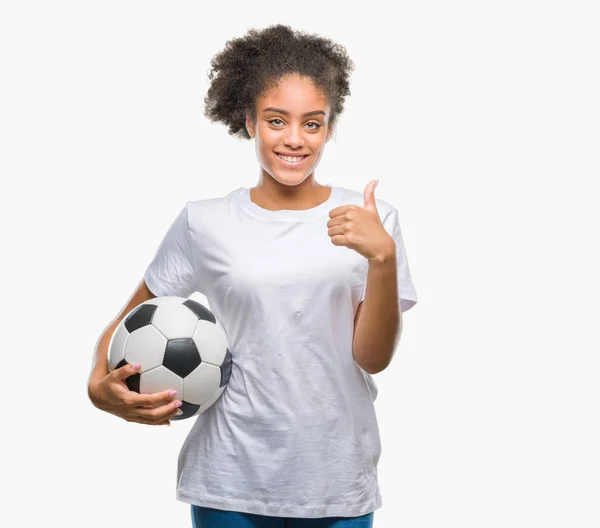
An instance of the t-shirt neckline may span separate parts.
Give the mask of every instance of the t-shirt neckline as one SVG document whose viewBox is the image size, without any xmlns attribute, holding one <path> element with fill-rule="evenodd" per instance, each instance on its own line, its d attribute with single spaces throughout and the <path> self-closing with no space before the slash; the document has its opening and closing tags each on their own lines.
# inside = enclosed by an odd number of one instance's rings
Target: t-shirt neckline
<svg viewBox="0 0 600 528">
<path fill-rule="evenodd" d="M 262 208 L 252 201 L 250 195 L 250 188 L 244 186 L 241 194 L 242 206 L 253 215 L 264 220 L 279 221 L 283 220 L 288 221 L 304 221 L 319 217 L 333 209 L 333 206 L 337 192 L 337 187 L 330 185 L 324 185 L 331 189 L 330 196 L 322 203 L 312 208 L 299 210 L 294 210 L 284 209 L 275 211 Z"/>
</svg>

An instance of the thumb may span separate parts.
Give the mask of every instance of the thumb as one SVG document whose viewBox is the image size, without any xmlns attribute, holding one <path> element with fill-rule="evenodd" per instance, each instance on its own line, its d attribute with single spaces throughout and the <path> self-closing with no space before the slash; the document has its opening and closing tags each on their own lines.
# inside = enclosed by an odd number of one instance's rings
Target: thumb
<svg viewBox="0 0 600 528">
<path fill-rule="evenodd" d="M 377 211 L 374 192 L 375 188 L 380 180 L 376 179 L 368 183 L 364 191 L 364 208 L 371 209 Z"/>
</svg>

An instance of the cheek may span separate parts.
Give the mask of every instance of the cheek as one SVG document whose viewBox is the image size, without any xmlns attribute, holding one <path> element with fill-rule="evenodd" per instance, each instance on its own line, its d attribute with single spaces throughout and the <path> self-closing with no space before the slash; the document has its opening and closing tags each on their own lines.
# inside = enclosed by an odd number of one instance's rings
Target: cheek
<svg viewBox="0 0 600 528">
<path fill-rule="evenodd" d="M 271 148 L 264 145 L 263 145 L 261 149 L 260 150 L 260 156 L 262 161 L 266 163 L 271 163 L 273 162 Z"/>
<path fill-rule="evenodd" d="M 325 132 L 315 135 L 315 136 L 313 140 L 313 145 L 315 150 L 323 150 L 326 144 L 326 136 Z"/>
<path fill-rule="evenodd" d="M 324 141 L 317 141 L 312 147 L 312 149 L 316 156 L 318 156 L 322 155 L 326 145 Z"/>
<path fill-rule="evenodd" d="M 267 155 L 268 154 L 273 151 L 274 146 L 277 144 L 276 138 L 271 135 L 267 134 L 263 134 L 260 139 L 257 143 L 257 149 L 261 152 Z"/>
</svg>

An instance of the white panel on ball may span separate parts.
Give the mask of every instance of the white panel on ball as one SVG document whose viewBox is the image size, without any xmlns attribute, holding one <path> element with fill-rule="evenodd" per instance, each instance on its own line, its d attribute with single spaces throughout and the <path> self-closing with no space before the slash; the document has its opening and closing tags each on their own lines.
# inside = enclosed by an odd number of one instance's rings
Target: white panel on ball
<svg viewBox="0 0 600 528">
<path fill-rule="evenodd" d="M 174 296 L 163 296 L 159 297 L 153 298 L 144 302 L 144 304 L 148 304 L 159 305 L 171 303 L 181 303 L 187 299 L 185 298 Z"/>
<path fill-rule="evenodd" d="M 192 336 L 198 322 L 198 316 L 183 304 L 177 304 L 175 305 L 159 305 L 156 310 L 152 319 L 152 325 L 156 327 L 167 339 L 172 339 Z"/>
<path fill-rule="evenodd" d="M 202 404 L 199 410 L 199 414 L 203 412 L 215 403 L 219 398 L 225 389 L 226 385 L 217 390 L 210 398 L 209 400 Z"/>
<path fill-rule="evenodd" d="M 164 357 L 167 340 L 153 325 L 147 325 L 132 332 L 129 337 L 125 349 L 125 359 L 129 364 L 141 363 L 141 373 L 161 365 Z"/>
<path fill-rule="evenodd" d="M 222 364 L 226 356 L 227 343 L 222 332 L 218 326 L 209 321 L 199 320 L 195 331 L 192 338 L 200 354 L 202 361 L 208 363 L 219 366 Z"/>
<path fill-rule="evenodd" d="M 219 367 L 205 363 L 202 363 L 184 379 L 184 396 L 186 401 L 198 405 L 205 403 L 214 393 L 219 387 L 221 379 L 221 370 Z"/>
<path fill-rule="evenodd" d="M 168 387 L 178 391 L 177 399 L 182 399 L 184 387 L 183 379 L 179 376 L 163 366 L 158 367 L 151 370 L 152 371 L 142 373 L 140 379 L 140 393 L 145 394 L 150 394 L 167 390 L 165 387 Z"/>
</svg>

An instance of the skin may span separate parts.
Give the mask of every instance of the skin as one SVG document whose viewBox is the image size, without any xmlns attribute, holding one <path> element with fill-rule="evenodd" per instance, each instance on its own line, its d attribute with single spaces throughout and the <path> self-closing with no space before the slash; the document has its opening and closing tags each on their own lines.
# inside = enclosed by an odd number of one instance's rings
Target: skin
<svg viewBox="0 0 600 528">
<path fill-rule="evenodd" d="M 256 102 L 256 116 L 246 115 L 246 125 L 249 135 L 255 139 L 255 148 L 260 167 L 260 173 L 257 185 L 250 190 L 251 200 L 264 209 L 273 210 L 289 209 L 298 210 L 313 208 L 327 200 L 330 194 L 330 188 L 317 183 L 315 179 L 315 170 L 321 159 L 327 142 L 333 133 L 329 125 L 331 109 L 325 94 L 315 86 L 310 78 L 293 74 L 281 78 L 277 86 L 266 91 Z M 298 167 L 287 167 L 277 156 L 276 152 L 303 154 L 308 154 L 308 158 Z M 308 116 L 304 114 L 318 110 L 323 113 Z M 267 109 L 267 108 L 278 108 L 287 113 Z"/>
</svg>

